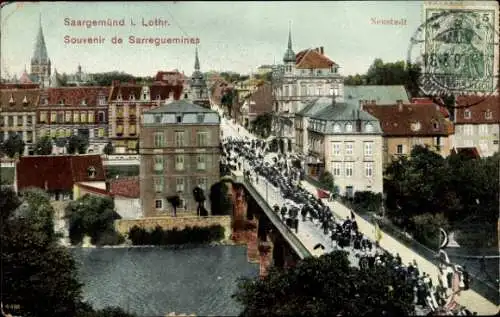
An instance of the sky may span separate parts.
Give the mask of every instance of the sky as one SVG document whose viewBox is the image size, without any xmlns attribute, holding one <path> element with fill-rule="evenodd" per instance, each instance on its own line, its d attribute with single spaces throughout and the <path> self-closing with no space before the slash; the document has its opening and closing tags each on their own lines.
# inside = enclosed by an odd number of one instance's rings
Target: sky
<svg viewBox="0 0 500 317">
<path fill-rule="evenodd" d="M 39 23 L 40 15 L 49 57 L 58 72 L 74 73 L 80 63 L 83 71 L 92 73 L 118 70 L 138 76 L 153 76 L 156 72 L 177 69 L 191 75 L 194 67 L 195 44 L 132 44 L 128 42 L 129 36 L 146 37 L 190 37 L 199 39 L 198 49 L 202 71 L 233 71 L 246 74 L 257 71 L 257 67 L 264 64 L 281 63 L 287 47 L 289 26 L 291 26 L 294 53 L 304 49 L 323 46 L 326 55 L 339 65 L 342 75 L 365 73 L 376 57 L 388 62 L 406 60 L 411 38 L 421 23 L 422 1 L 311 2 L 194 2 L 172 1 L 170 2 L 41 2 L 11 3 L 1 8 L 1 73 L 20 76 L 25 67 L 29 70 Z M 96 26 L 91 28 L 65 26 L 65 19 L 78 20 L 125 19 L 125 26 Z M 103 44 L 64 44 L 65 36 L 77 38 L 102 36 L 105 40 Z M 162 27 L 143 27 L 141 20 L 167 20 L 169 25 Z M 385 20 L 389 19 L 405 22 L 400 25 L 375 24 L 373 20 Z M 112 44 L 111 39 L 115 36 L 122 38 L 123 44 Z M 131 27 L 131 19 L 136 25 Z"/>
</svg>

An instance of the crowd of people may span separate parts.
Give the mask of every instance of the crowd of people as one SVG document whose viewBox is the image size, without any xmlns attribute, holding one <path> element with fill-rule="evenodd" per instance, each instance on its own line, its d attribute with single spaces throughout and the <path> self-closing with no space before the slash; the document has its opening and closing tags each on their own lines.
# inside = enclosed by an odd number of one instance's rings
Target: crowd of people
<svg viewBox="0 0 500 317">
<path fill-rule="evenodd" d="M 358 230 L 358 226 L 353 213 L 349 219 L 337 219 L 328 205 L 300 185 L 302 172 L 298 166 L 292 166 L 290 158 L 285 154 L 270 155 L 268 146 L 263 140 L 226 137 L 222 147 L 221 173 L 229 174 L 231 170 L 242 172 L 245 178 L 254 183 L 265 182 L 273 186 L 281 197 L 282 205 L 274 204 L 273 209 L 286 225 L 297 233 L 299 232 L 299 216 L 303 222 L 308 221 L 321 229 L 323 234 L 328 236 L 334 249 L 343 249 L 355 254 L 360 262 L 352 264 L 366 270 L 373 270 L 380 266 L 393 266 L 394 277 L 402 279 L 414 288 L 414 304 L 419 308 L 434 312 L 459 315 L 472 315 L 472 313 L 464 308 L 451 310 L 452 304 L 446 302 L 447 293 L 451 285 L 433 285 L 429 274 L 420 272 L 415 262 L 404 266 L 399 255 L 394 256 L 378 247 Z M 322 244 L 317 244 L 315 248 L 325 248 Z M 445 312 L 442 307 L 449 307 Z"/>
</svg>

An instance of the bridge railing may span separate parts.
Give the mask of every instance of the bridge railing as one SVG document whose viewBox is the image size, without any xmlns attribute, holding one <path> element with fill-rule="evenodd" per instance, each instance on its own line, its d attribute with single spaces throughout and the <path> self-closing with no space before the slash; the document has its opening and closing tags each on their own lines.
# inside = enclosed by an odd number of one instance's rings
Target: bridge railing
<svg viewBox="0 0 500 317">
<path fill-rule="evenodd" d="M 281 219 L 276 214 L 270 205 L 250 181 L 244 178 L 242 180 L 240 177 L 239 181 L 244 184 L 248 191 L 261 207 L 270 220 L 283 236 L 290 244 L 297 254 L 302 259 L 313 256 L 312 255 L 287 225 L 283 223 Z"/>
</svg>

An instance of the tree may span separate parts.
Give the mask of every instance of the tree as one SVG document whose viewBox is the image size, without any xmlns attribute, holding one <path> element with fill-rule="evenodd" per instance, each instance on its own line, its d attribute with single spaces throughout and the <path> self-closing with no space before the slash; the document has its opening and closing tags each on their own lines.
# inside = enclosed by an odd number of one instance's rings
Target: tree
<svg viewBox="0 0 500 317">
<path fill-rule="evenodd" d="M 206 211 L 206 210 L 204 207 L 204 203 L 206 200 L 205 194 L 203 190 L 203 189 L 198 186 L 196 186 L 193 190 L 193 195 L 194 199 L 197 203 L 198 204 L 197 211 L 198 216 L 207 216 Z"/>
<path fill-rule="evenodd" d="M 233 205 L 229 187 L 227 183 L 231 183 L 232 186 L 232 180 L 222 180 L 218 182 L 211 186 L 209 195 L 211 204 L 211 211 L 212 215 L 229 215 L 232 213 L 232 209 Z"/>
<path fill-rule="evenodd" d="M 267 138 L 270 135 L 272 127 L 273 117 L 272 113 L 267 113 L 259 115 L 258 115 L 252 123 L 252 128 L 254 132 L 258 135 L 263 138 Z"/>
<path fill-rule="evenodd" d="M 169 197 L 168 196 L 167 200 L 171 205 L 173 209 L 173 216 L 176 217 L 177 213 L 177 207 L 178 209 L 181 205 L 181 200 L 179 195 L 174 195 Z"/>
<path fill-rule="evenodd" d="M 39 139 L 35 146 L 35 153 L 38 155 L 50 155 L 52 152 L 53 145 L 52 140 L 49 136 L 43 136 L 43 137 Z"/>
<path fill-rule="evenodd" d="M 321 175 L 319 179 L 319 181 L 323 188 L 331 192 L 335 192 L 335 188 L 334 179 L 333 175 L 328 171 L 324 171 Z"/>
<path fill-rule="evenodd" d="M 112 155 L 114 153 L 114 149 L 112 143 L 110 142 L 108 142 L 104 148 L 103 150 L 104 154 L 108 155 Z"/>
<path fill-rule="evenodd" d="M 81 154 L 85 154 L 89 144 L 88 139 L 84 138 L 83 136 L 77 135 L 73 135 L 68 138 L 67 147 L 67 152 L 70 154 L 74 154 L 76 153 Z"/>
<path fill-rule="evenodd" d="M 3 151 L 8 157 L 13 158 L 14 158 L 17 154 L 21 156 L 24 152 L 25 143 L 24 142 L 21 135 L 19 134 L 14 134 L 9 136 L 7 140 L 2 144 Z"/>
<path fill-rule="evenodd" d="M 128 82 L 132 80 L 136 80 L 136 78 L 132 75 L 123 72 L 113 71 L 112 72 L 96 73 L 92 74 L 91 76 L 98 86 L 111 86 L 113 81 L 117 80 L 121 82 Z"/>
<path fill-rule="evenodd" d="M 42 233 L 46 234 L 49 240 L 55 239 L 56 235 L 54 228 L 54 222 L 55 212 L 50 202 L 50 198 L 46 192 L 38 188 L 30 188 L 22 191 L 21 196 L 24 202 L 16 211 L 17 215 L 26 219 L 30 219 L 33 228 Z"/>
<path fill-rule="evenodd" d="M 346 251 L 335 251 L 317 258 L 313 257 L 302 260 L 294 267 L 283 270 L 273 268 L 264 279 L 251 279 L 247 278 L 239 280 L 238 291 L 233 297 L 244 306 L 241 316 L 289 316 L 298 314 L 302 316 L 323 316 L 370 315 L 401 316 L 413 314 L 413 291 L 409 285 L 395 276 L 394 271 L 388 267 L 378 267 L 373 270 L 362 270 L 350 266 Z"/>
</svg>

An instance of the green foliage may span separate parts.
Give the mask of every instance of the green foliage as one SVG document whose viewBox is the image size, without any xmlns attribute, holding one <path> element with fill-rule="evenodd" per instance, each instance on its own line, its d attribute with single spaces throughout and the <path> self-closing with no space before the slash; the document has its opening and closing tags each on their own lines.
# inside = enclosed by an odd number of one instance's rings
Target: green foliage
<svg viewBox="0 0 500 317">
<path fill-rule="evenodd" d="M 440 244 L 440 228 L 448 229 L 448 222 L 442 213 L 436 214 L 425 213 L 425 214 L 414 216 L 412 219 L 412 227 L 413 236 L 416 240 L 429 247 L 433 249 L 438 249 Z"/>
<path fill-rule="evenodd" d="M 209 196 L 211 204 L 211 215 L 232 215 L 233 204 L 231 195 L 228 184 L 224 181 L 221 181 L 211 186 Z"/>
<path fill-rule="evenodd" d="M 112 155 L 114 153 L 114 149 L 112 143 L 110 142 L 108 142 L 104 148 L 103 151 L 104 154 L 108 155 Z"/>
<path fill-rule="evenodd" d="M 378 268 L 374 270 L 363 271 L 350 266 L 346 251 L 335 251 L 317 258 L 308 258 L 299 262 L 296 266 L 285 270 L 272 269 L 264 279 L 240 279 L 237 292 L 233 297 L 245 307 L 241 316 L 286 316 L 297 315 L 304 316 L 375 315 L 398 316 L 410 315 L 413 311 L 412 303 L 413 295 L 411 287 L 394 276 L 394 271 L 389 268 Z"/>
<path fill-rule="evenodd" d="M 85 154 L 89 144 L 89 140 L 79 135 L 73 135 L 68 138 L 67 147 L 67 152 L 70 154 L 74 154 L 76 153 L 81 154 Z"/>
<path fill-rule="evenodd" d="M 356 191 L 354 195 L 353 203 L 357 212 L 371 212 L 380 213 L 383 201 L 383 197 L 381 193 L 376 193 L 369 191 Z"/>
<path fill-rule="evenodd" d="M 112 72 L 96 73 L 92 74 L 93 79 L 99 87 L 100 86 L 111 86 L 113 81 L 113 80 L 117 80 L 121 82 L 128 82 L 135 79 L 136 78 L 132 75 L 123 72 L 114 71 Z"/>
<path fill-rule="evenodd" d="M 17 155 L 21 156 L 23 154 L 25 145 L 24 141 L 22 140 L 22 136 L 19 134 L 14 134 L 9 136 L 7 140 L 2 143 L 2 152 L 10 158 L 14 158 Z"/>
<path fill-rule="evenodd" d="M 272 113 L 267 113 L 259 115 L 258 115 L 252 123 L 252 129 L 254 133 L 255 133 L 262 138 L 266 139 L 270 135 L 272 128 L 273 117 Z"/>
<path fill-rule="evenodd" d="M 14 182 L 14 171 L 15 171 L 13 167 L 0 167 L 0 185 L 12 185 Z"/>
<path fill-rule="evenodd" d="M 55 211 L 50 202 L 50 198 L 46 192 L 38 188 L 30 188 L 22 191 L 21 193 L 22 199 L 25 203 L 18 208 L 16 214 L 30 220 L 32 227 L 36 230 L 47 235 L 47 239 L 51 240 L 55 239 L 54 222 Z"/>
<path fill-rule="evenodd" d="M 356 86 L 361 85 L 405 85 L 405 86 L 413 97 L 417 97 L 419 93 L 419 89 L 417 84 L 421 71 L 420 65 L 414 64 L 408 64 L 403 61 L 399 61 L 392 63 L 385 63 L 380 59 L 375 59 L 365 75 L 361 75 L 359 74 L 347 76 L 344 81 L 344 85 L 352 85 Z"/>
<path fill-rule="evenodd" d="M 171 230 L 163 230 L 160 226 L 156 226 L 154 230 L 146 230 L 137 226 L 131 228 L 128 235 L 134 245 L 170 245 L 193 244 L 200 244 L 207 243 L 224 239 L 224 227 L 217 225 L 213 225 L 209 227 L 186 227 L 182 230 L 178 230 L 178 228 L 174 228 Z"/>
<path fill-rule="evenodd" d="M 319 181 L 321 185 L 322 188 L 332 192 L 335 192 L 335 188 L 334 179 L 333 175 L 330 172 L 326 171 L 320 175 Z"/>
<path fill-rule="evenodd" d="M 37 143 L 35 145 L 35 153 L 38 155 L 49 155 L 52 153 L 52 149 L 53 145 L 52 140 L 49 136 L 43 136 L 43 137 L 39 139 Z"/>
<path fill-rule="evenodd" d="M 118 242 L 123 240 L 120 236 L 116 234 L 114 227 L 114 220 L 118 217 L 114 210 L 114 203 L 112 199 L 93 196 L 87 194 L 77 200 L 70 203 L 66 208 L 66 217 L 69 221 L 69 235 L 72 244 L 76 244 L 81 243 L 84 235 L 89 235 L 93 244 L 101 245 L 105 242 Z"/>
<path fill-rule="evenodd" d="M 395 224 L 409 229 L 416 238 L 427 244 L 433 239 L 429 235 L 414 231 L 419 228 L 415 221 L 423 221 L 427 218 L 416 217 L 422 215 L 429 214 L 433 215 L 442 214 L 449 224 L 451 230 L 457 230 L 462 232 L 461 237 L 473 237 L 475 247 L 497 245 L 497 240 L 493 238 L 496 234 L 496 228 L 488 224 L 497 223 L 499 192 L 498 179 L 500 154 L 485 158 L 477 159 L 455 154 L 450 155 L 445 159 L 428 148 L 417 145 L 412 151 L 409 157 L 402 157 L 394 161 L 386 170 L 384 186 L 387 196 L 387 214 Z M 478 228 L 472 231 L 466 227 L 471 223 L 476 223 Z M 473 231 L 483 231 L 479 235 Z"/>
</svg>

